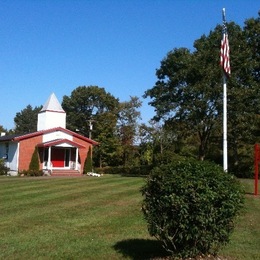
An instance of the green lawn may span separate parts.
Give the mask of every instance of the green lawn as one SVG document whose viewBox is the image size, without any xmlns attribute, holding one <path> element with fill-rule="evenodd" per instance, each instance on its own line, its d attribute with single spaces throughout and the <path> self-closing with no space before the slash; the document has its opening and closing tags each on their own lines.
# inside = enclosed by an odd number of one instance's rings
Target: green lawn
<svg viewBox="0 0 260 260">
<path fill-rule="evenodd" d="M 254 180 L 247 179 L 245 180 L 241 180 L 246 192 L 244 209 L 242 211 L 237 221 L 234 233 L 232 234 L 230 243 L 223 249 L 222 254 L 228 256 L 232 256 L 232 259 L 251 260 L 260 260 L 260 195 L 254 197 Z M 259 190 L 258 194 L 260 194 L 259 184 L 258 187 Z"/>
<path fill-rule="evenodd" d="M 160 243 L 149 236 L 141 210 L 141 203 L 142 199 L 140 191 L 145 179 L 136 177 L 104 176 L 100 178 L 87 177 L 73 178 L 38 178 L 0 177 L 0 259 L 145 259 L 162 257 L 166 254 L 161 250 Z M 238 220 L 237 228 L 232 236 L 231 243 L 220 253 L 234 259 L 260 259 L 259 247 L 260 243 L 260 199 L 247 193 L 245 208 Z M 253 192 L 253 181 L 243 180 L 247 192 Z"/>
</svg>

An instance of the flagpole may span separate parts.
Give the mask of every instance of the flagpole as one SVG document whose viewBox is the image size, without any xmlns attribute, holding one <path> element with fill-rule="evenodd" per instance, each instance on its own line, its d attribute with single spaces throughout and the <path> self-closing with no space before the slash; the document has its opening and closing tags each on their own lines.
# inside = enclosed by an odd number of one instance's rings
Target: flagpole
<svg viewBox="0 0 260 260">
<path fill-rule="evenodd" d="M 223 71 L 223 169 L 226 173 L 228 170 L 228 160 L 227 143 L 227 77 L 225 71 Z M 225 8 L 223 8 L 222 13 L 223 23 L 223 27 L 227 26 L 226 25 L 225 10 Z"/>
<path fill-rule="evenodd" d="M 228 159 L 227 146 L 227 82 L 227 78 L 224 72 L 223 79 L 223 169 L 226 173 L 228 170 L 228 162 L 227 157 Z"/>
</svg>

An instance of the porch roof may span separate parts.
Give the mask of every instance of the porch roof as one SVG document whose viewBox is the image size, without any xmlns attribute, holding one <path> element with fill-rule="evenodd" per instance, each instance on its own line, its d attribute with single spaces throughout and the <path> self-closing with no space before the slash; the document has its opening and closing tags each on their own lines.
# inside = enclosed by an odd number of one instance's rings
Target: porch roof
<svg viewBox="0 0 260 260">
<path fill-rule="evenodd" d="M 41 147 L 46 147 L 55 146 L 63 144 L 65 144 L 65 143 L 70 145 L 74 147 L 80 148 L 84 148 L 84 146 L 76 142 L 66 139 L 55 139 L 57 140 L 52 140 L 47 142 L 41 143 L 40 143 L 36 146 Z"/>
</svg>

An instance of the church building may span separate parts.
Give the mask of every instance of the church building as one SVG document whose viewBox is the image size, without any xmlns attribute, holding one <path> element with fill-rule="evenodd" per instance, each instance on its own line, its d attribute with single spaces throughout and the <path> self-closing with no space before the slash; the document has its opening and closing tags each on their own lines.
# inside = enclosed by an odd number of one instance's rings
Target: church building
<svg viewBox="0 0 260 260">
<path fill-rule="evenodd" d="M 82 175 L 85 161 L 87 157 L 89 149 L 98 144 L 97 142 L 75 132 L 66 129 L 66 113 L 61 106 L 54 93 L 52 93 L 38 115 L 37 130 L 36 132 L 16 135 L 5 135 L 2 133 L 0 137 L 0 158 L 5 159 L 5 164 L 10 170 L 10 175 L 16 175 L 23 170 L 28 170 L 32 157 L 33 153 L 36 147 L 39 157 L 40 169 L 54 176 L 75 176 Z"/>
</svg>

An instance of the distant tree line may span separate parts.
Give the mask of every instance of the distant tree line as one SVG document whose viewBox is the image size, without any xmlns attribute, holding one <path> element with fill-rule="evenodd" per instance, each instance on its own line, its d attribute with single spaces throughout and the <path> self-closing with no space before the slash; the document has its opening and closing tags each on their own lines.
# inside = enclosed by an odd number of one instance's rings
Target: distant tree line
<svg viewBox="0 0 260 260">
<path fill-rule="evenodd" d="M 103 88 L 96 86 L 80 86 L 73 90 L 70 96 L 63 96 L 62 106 L 67 114 L 67 128 L 89 137 L 90 133 L 89 120 L 91 120 L 93 127 L 91 138 L 97 141 L 101 144 L 93 150 L 94 167 L 119 166 L 134 166 L 166 163 L 188 157 L 214 161 L 218 164 L 222 164 L 222 119 L 223 115 L 222 72 L 219 63 L 222 27 L 218 25 L 207 35 L 203 35 L 194 42 L 194 49 L 178 48 L 171 50 L 161 62 L 161 66 L 156 71 L 157 80 L 154 86 L 144 92 L 144 98 L 150 98 L 150 105 L 154 107 L 156 114 L 149 123 L 141 123 L 141 117 L 140 108 L 143 104 L 138 97 L 132 95 L 128 101 L 121 102 Z M 228 151 L 229 171 L 234 173 L 238 176 L 251 176 L 253 172 L 253 144 L 260 141 L 260 90 L 259 86 L 260 76 L 260 12 L 258 17 L 247 19 L 243 28 L 233 22 L 227 24 L 230 48 L 231 76 L 228 80 L 227 102 L 228 106 Z M 22 133 L 36 131 L 37 123 L 37 115 L 42 106 L 33 108 L 30 104 L 14 117 L 15 128 L 8 133 Z M 0 126 L 1 131 L 9 131 Z"/>
</svg>

